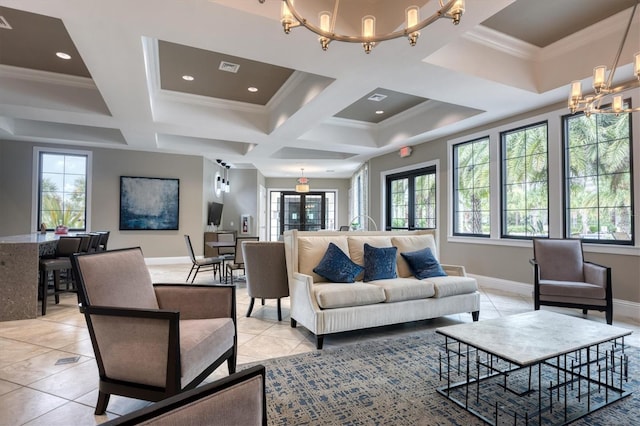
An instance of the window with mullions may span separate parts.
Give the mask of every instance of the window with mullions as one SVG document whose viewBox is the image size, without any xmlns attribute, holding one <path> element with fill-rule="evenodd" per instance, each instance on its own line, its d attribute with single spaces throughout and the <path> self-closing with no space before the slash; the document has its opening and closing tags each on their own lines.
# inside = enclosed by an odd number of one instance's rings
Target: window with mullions
<svg viewBox="0 0 640 426">
<path fill-rule="evenodd" d="M 56 226 L 61 225 L 67 226 L 71 230 L 86 230 L 87 214 L 87 177 L 88 155 L 57 152 L 50 152 L 43 150 L 38 152 L 38 207 L 37 224 L 45 223 L 47 230 L 54 230 Z"/>
<path fill-rule="evenodd" d="M 490 163 L 489 136 L 471 141 L 460 143 L 453 146 L 453 234 L 471 236 L 490 237 Z"/>
<path fill-rule="evenodd" d="M 390 175 L 386 177 L 387 209 L 387 229 L 431 229 L 436 228 L 436 167 L 433 166 L 412 171 Z"/>
<path fill-rule="evenodd" d="M 621 114 L 593 115 L 587 118 L 583 113 L 563 117 L 564 135 L 564 168 L 565 218 L 565 234 L 567 238 L 575 238 L 590 242 L 633 245 L 634 241 L 632 170 L 632 146 L 630 114 Z"/>
<path fill-rule="evenodd" d="M 501 133 L 502 197 L 502 236 L 509 238 L 519 238 L 548 237 L 548 141 L 547 122 Z"/>
</svg>

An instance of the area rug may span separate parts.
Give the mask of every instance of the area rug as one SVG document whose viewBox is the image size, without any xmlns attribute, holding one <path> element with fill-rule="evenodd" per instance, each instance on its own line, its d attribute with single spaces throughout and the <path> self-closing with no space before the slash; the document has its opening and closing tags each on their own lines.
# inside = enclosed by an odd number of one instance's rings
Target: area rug
<svg viewBox="0 0 640 426">
<path fill-rule="evenodd" d="M 267 413 L 270 425 L 456 425 L 464 426 L 485 424 L 480 420 L 438 393 L 435 389 L 447 383 L 440 380 L 439 357 L 443 352 L 444 338 L 431 330 L 403 336 L 376 340 L 263 361 L 266 368 Z M 616 425 L 627 424 L 640 417 L 640 366 L 640 349 L 628 346 L 626 353 L 629 357 L 629 380 L 623 387 L 635 393 L 573 423 L 577 425 Z M 524 419 L 519 419 L 517 424 L 524 424 Z"/>
</svg>

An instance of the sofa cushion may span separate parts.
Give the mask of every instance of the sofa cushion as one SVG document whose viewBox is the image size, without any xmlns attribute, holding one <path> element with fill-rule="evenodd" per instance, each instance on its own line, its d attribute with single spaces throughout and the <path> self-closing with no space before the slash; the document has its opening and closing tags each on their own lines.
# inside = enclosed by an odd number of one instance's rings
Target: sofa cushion
<svg viewBox="0 0 640 426">
<path fill-rule="evenodd" d="M 426 248 L 430 248 L 435 259 L 438 259 L 436 243 L 434 237 L 430 234 L 424 235 L 392 236 L 391 241 L 392 245 L 398 248 L 397 272 L 399 277 L 405 278 L 414 276 L 409 266 L 406 261 L 401 255 L 400 253 L 411 252 Z"/>
<path fill-rule="evenodd" d="M 397 247 L 374 247 L 365 242 L 364 247 L 364 281 L 367 282 L 376 280 L 397 278 L 396 267 Z"/>
<path fill-rule="evenodd" d="M 367 243 L 375 247 L 388 247 L 392 246 L 390 236 L 374 236 L 356 235 L 356 236 L 347 236 L 348 248 L 348 253 L 351 260 L 360 265 L 364 265 L 364 244 Z M 363 280 L 363 274 L 362 274 L 355 280 Z"/>
<path fill-rule="evenodd" d="M 434 283 L 435 294 L 434 297 L 439 298 L 462 294 L 472 293 L 478 290 L 477 281 L 473 278 L 462 276 L 446 276 L 442 277 L 436 277 L 428 278 L 422 281 Z"/>
<path fill-rule="evenodd" d="M 324 236 L 302 237 L 298 238 L 298 272 L 312 276 L 314 282 L 327 281 L 322 277 L 312 271 L 321 261 L 328 247 L 329 243 L 333 243 L 345 253 L 349 253 L 349 247 L 347 243 L 347 237 L 344 235 L 334 235 L 332 236 Z"/>
<path fill-rule="evenodd" d="M 558 296 L 571 298 L 575 298 L 578 294 L 580 298 L 599 299 L 606 299 L 606 290 L 602 287 L 598 285 L 581 282 L 567 281 L 539 280 L 540 295 Z"/>
<path fill-rule="evenodd" d="M 235 327 L 232 318 L 213 318 L 207 319 L 181 320 L 179 325 L 180 333 L 180 343 L 181 371 L 182 376 L 181 381 L 183 386 L 191 382 L 199 374 L 215 361 L 223 355 L 226 351 L 234 346 Z"/>
<path fill-rule="evenodd" d="M 323 257 L 317 267 L 313 269 L 314 272 L 332 282 L 345 283 L 353 283 L 355 279 L 364 269 L 362 266 L 356 264 L 337 246 L 333 243 L 330 243 Z"/>
<path fill-rule="evenodd" d="M 385 301 L 385 294 L 383 288 L 369 284 L 359 282 L 349 285 L 329 283 L 323 283 L 314 285 L 314 291 L 317 303 L 321 308 L 326 309 L 365 305 L 379 303 Z"/>
<path fill-rule="evenodd" d="M 393 279 L 378 280 L 370 283 L 370 284 L 378 286 L 384 289 L 385 295 L 385 303 L 397 302 L 407 300 L 421 299 L 433 297 L 435 293 L 434 286 L 432 282 L 417 280 L 414 278 L 395 278 Z"/>
<path fill-rule="evenodd" d="M 419 279 L 442 276 L 448 276 L 432 253 L 431 249 L 427 247 L 423 249 L 411 252 L 401 253 L 401 255 L 407 262 L 415 277 Z"/>
</svg>

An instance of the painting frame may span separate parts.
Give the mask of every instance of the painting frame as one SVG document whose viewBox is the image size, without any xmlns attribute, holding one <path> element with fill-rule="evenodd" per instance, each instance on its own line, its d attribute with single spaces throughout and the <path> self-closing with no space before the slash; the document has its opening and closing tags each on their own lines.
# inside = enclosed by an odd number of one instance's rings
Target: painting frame
<svg viewBox="0 0 640 426">
<path fill-rule="evenodd" d="M 120 176 L 120 197 L 119 230 L 179 230 L 179 200 L 180 190 L 179 179 L 175 178 Z"/>
</svg>

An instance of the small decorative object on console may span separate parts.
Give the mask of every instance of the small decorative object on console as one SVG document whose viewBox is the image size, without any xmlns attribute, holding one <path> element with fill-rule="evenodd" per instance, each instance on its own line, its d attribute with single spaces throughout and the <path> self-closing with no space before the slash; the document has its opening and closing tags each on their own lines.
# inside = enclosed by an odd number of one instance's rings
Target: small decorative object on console
<svg viewBox="0 0 640 426">
<path fill-rule="evenodd" d="M 68 227 L 63 225 L 58 225 L 55 230 L 55 234 L 67 234 L 68 232 Z"/>
</svg>

